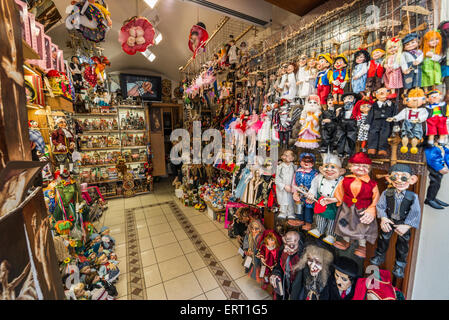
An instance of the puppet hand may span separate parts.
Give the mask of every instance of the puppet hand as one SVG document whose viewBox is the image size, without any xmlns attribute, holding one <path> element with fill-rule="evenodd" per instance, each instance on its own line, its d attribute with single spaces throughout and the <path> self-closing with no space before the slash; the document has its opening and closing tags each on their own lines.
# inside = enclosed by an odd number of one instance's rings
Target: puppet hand
<svg viewBox="0 0 449 320">
<path fill-rule="evenodd" d="M 439 171 L 441 174 L 445 174 L 449 173 L 449 169 L 448 168 L 444 168 Z"/>
<path fill-rule="evenodd" d="M 337 80 L 332 83 L 336 86 L 340 86 L 340 81 Z"/>
<path fill-rule="evenodd" d="M 412 227 L 410 226 L 405 224 L 401 224 L 399 225 L 395 225 L 395 231 L 398 235 L 402 236 Z"/>
<path fill-rule="evenodd" d="M 394 222 L 387 218 L 383 217 L 381 219 L 381 223 L 380 223 L 382 231 L 386 232 L 387 233 L 391 231 L 392 230 L 391 225 L 395 224 L 394 223 Z"/>
<path fill-rule="evenodd" d="M 320 204 L 323 206 L 326 206 L 330 204 L 338 202 L 338 200 L 334 198 L 324 198 L 320 200 Z"/>
<path fill-rule="evenodd" d="M 388 118 L 385 120 L 388 122 L 393 122 L 394 120 L 394 118 L 392 117 Z"/>
<path fill-rule="evenodd" d="M 362 213 L 362 217 L 360 219 L 361 223 L 365 224 L 369 224 L 372 223 L 375 217 L 375 213 L 370 213 L 365 211 L 363 212 Z"/>
<path fill-rule="evenodd" d="M 415 66 L 417 66 L 421 63 L 418 61 L 414 61 L 413 64 Z"/>
<path fill-rule="evenodd" d="M 434 54 L 432 53 L 434 52 L 429 51 L 426 53 L 426 57 L 432 58 Z"/>
<path fill-rule="evenodd" d="M 311 193 L 307 193 L 306 198 L 309 202 L 310 200 L 310 203 L 313 203 L 314 199 L 314 197 Z"/>
<path fill-rule="evenodd" d="M 331 119 L 324 119 L 322 122 L 324 124 L 332 122 L 331 121 Z"/>
<path fill-rule="evenodd" d="M 272 275 L 270 278 L 270 282 L 273 287 L 273 288 L 277 288 L 277 287 L 276 283 L 282 280 L 281 279 L 280 277 L 276 275 Z"/>
<path fill-rule="evenodd" d="M 290 192 L 292 192 L 292 190 L 291 186 L 287 185 L 284 187 L 285 191 Z"/>
</svg>

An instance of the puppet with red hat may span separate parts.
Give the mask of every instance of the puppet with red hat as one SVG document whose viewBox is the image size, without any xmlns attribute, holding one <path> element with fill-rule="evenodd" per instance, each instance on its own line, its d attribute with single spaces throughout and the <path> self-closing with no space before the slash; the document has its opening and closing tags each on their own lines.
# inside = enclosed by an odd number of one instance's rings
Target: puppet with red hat
<svg viewBox="0 0 449 320">
<path fill-rule="evenodd" d="M 349 160 L 349 169 L 352 174 L 345 176 L 343 180 L 338 183 L 334 194 L 334 198 L 326 198 L 320 201 L 326 205 L 332 203 L 336 203 L 339 208 L 337 214 L 335 228 L 335 234 L 343 238 L 337 241 L 333 245 L 340 250 L 348 250 L 351 240 L 358 240 L 358 248 L 355 249 L 354 254 L 361 258 L 366 258 L 366 242 L 374 244 L 378 234 L 378 229 L 376 219 L 376 205 L 379 199 L 379 192 L 376 181 L 371 179 L 369 175 L 371 168 L 372 161 L 365 153 L 359 152 L 352 156 Z"/>
<path fill-rule="evenodd" d="M 357 141 L 361 141 L 361 150 L 366 153 L 366 146 L 368 138 L 370 126 L 367 122 L 367 118 L 372 106 L 374 102 L 373 100 L 362 99 L 357 102 L 354 107 L 352 114 L 352 118 L 357 121 L 357 126 L 358 132 L 357 137 Z"/>
<path fill-rule="evenodd" d="M 205 44 L 209 37 L 208 33 L 206 30 L 206 26 L 201 22 L 199 22 L 191 28 L 189 36 L 189 40 L 188 44 L 189 48 L 193 53 L 193 58 L 195 58 L 198 51 L 199 50 L 204 47 Z"/>
<path fill-rule="evenodd" d="M 373 277 L 363 278 L 358 278 L 356 285 L 353 300 L 405 300 L 402 292 L 392 285 L 391 280 L 391 273 L 387 270 L 379 270 L 379 273 L 374 275 Z"/>
</svg>

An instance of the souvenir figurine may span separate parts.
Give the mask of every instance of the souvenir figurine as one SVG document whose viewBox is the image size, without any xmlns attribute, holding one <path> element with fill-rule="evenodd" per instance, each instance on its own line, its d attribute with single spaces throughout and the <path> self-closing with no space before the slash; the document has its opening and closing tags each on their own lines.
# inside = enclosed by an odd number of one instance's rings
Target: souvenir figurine
<svg viewBox="0 0 449 320">
<path fill-rule="evenodd" d="M 449 150 L 446 146 L 442 145 L 434 144 L 436 145 L 428 146 L 425 150 L 425 152 L 430 181 L 427 191 L 426 199 L 424 203 L 430 206 L 435 209 L 439 209 L 441 210 L 449 206 L 448 204 L 436 198 L 441 185 L 441 183 L 443 176 L 449 173 Z"/>
<path fill-rule="evenodd" d="M 296 277 L 298 280 L 298 284 L 299 290 L 294 293 L 298 294 L 289 298 L 292 300 L 329 300 L 329 295 L 328 284 L 330 276 L 330 268 L 334 259 L 332 252 L 325 248 L 315 244 L 311 244 L 306 247 L 302 256 L 296 265 L 293 266 L 293 270 L 297 272 Z"/>
<path fill-rule="evenodd" d="M 446 92 L 444 99 L 446 103 L 449 103 L 449 21 L 442 21 L 439 25 L 438 29 L 439 29 L 441 34 L 443 46 L 443 50 L 442 50 L 444 58 L 441 62 L 441 66 L 442 76 L 444 79 L 445 86 Z"/>
<path fill-rule="evenodd" d="M 354 62 L 353 66 L 351 86 L 354 93 L 359 93 L 365 91 L 368 73 L 368 66 L 370 63 L 370 54 L 365 50 L 361 49 L 354 54 Z"/>
<path fill-rule="evenodd" d="M 83 76 L 82 67 L 77 56 L 72 56 L 71 61 L 69 64 L 69 67 L 72 74 L 73 84 L 76 93 L 80 93 L 80 92 L 83 88 Z"/>
<path fill-rule="evenodd" d="M 118 262 L 117 261 L 112 259 L 108 259 L 108 257 L 106 253 L 101 253 L 97 258 L 95 262 L 98 267 L 99 267 L 98 272 L 99 276 L 106 281 L 110 283 L 112 283 L 117 280 L 118 276 L 120 275 L 120 271 L 118 267 L 117 266 Z"/>
<path fill-rule="evenodd" d="M 29 124 L 29 133 L 30 141 L 34 144 L 35 148 L 42 155 L 46 154 L 45 153 L 45 142 L 41 132 L 36 121 L 30 119 Z"/>
<path fill-rule="evenodd" d="M 290 103 L 285 99 L 281 99 L 279 108 L 274 109 L 273 113 L 272 124 L 275 132 L 278 136 L 273 137 L 272 141 L 276 139 L 281 142 L 280 143 L 281 148 L 286 148 L 288 147 L 291 131 L 292 130 L 290 113 L 291 109 Z"/>
<path fill-rule="evenodd" d="M 358 133 L 357 136 L 357 141 L 361 141 L 361 151 L 366 153 L 366 146 L 370 127 L 367 123 L 367 118 L 372 106 L 373 102 L 363 99 L 357 102 L 354 107 L 352 116 L 357 122 Z"/>
<path fill-rule="evenodd" d="M 401 132 L 402 142 L 401 153 L 407 153 L 409 140 L 411 139 L 411 146 L 410 152 L 415 155 L 418 151 L 417 146 L 423 137 L 422 123 L 426 121 L 428 117 L 428 112 L 425 108 L 421 108 L 426 102 L 426 97 L 423 90 L 419 88 L 414 88 L 409 91 L 407 97 L 404 101 L 407 107 L 405 108 L 398 114 L 393 117 L 387 119 L 388 122 L 396 122 L 403 121 Z"/>
<path fill-rule="evenodd" d="M 242 248 L 244 250 L 246 258 L 251 260 L 250 265 L 245 267 L 245 272 L 252 278 L 256 280 L 260 281 L 260 272 L 261 262 L 258 256 L 258 245 L 261 239 L 264 228 L 259 220 L 251 220 L 248 226 L 248 229 L 244 238 Z"/>
<path fill-rule="evenodd" d="M 357 263 L 353 260 L 349 258 L 344 256 L 340 256 L 334 260 L 333 265 L 334 273 L 329 282 L 329 300 L 335 301 L 344 300 L 352 300 L 355 292 L 356 283 L 358 279 L 359 275 L 359 268 Z"/>
<path fill-rule="evenodd" d="M 238 62 L 238 53 L 239 49 L 236 45 L 235 39 L 232 38 L 230 41 L 230 47 L 228 52 L 229 58 L 229 63 L 231 67 L 231 69 L 235 69 L 236 65 Z"/>
<path fill-rule="evenodd" d="M 326 100 L 328 96 L 331 92 L 331 85 L 330 80 L 332 75 L 332 71 L 330 67 L 334 62 L 331 57 L 327 52 L 326 54 L 320 54 L 318 57 L 319 72 L 318 72 L 315 84 L 315 88 L 317 89 L 317 94 L 320 98 L 320 102 L 322 106 L 326 105 Z"/>
<path fill-rule="evenodd" d="M 356 283 L 354 293 L 353 300 L 405 300 L 403 294 L 397 288 L 392 285 L 390 272 L 387 270 L 380 269 L 378 273 L 373 276 L 366 278 L 359 278 Z"/>
<path fill-rule="evenodd" d="M 278 71 L 278 81 L 277 83 L 276 90 L 278 93 L 280 98 L 283 94 L 285 90 L 286 92 L 285 84 L 286 86 L 288 76 L 287 73 L 288 64 L 287 63 L 283 63 Z"/>
<path fill-rule="evenodd" d="M 403 49 L 401 40 L 397 38 L 392 38 L 387 41 L 386 48 L 386 54 L 383 63 L 383 67 L 385 68 L 385 72 L 383 76 L 383 80 L 384 84 L 387 89 L 391 90 L 391 94 L 387 97 L 390 99 L 394 99 L 398 96 L 395 91 L 397 89 L 403 88 L 403 83 L 401 67 L 404 60 L 402 54 Z"/>
<path fill-rule="evenodd" d="M 402 74 L 403 72 L 403 82 L 405 91 L 404 93 L 405 95 L 409 89 L 420 87 L 421 85 L 422 72 L 421 67 L 424 57 L 423 52 L 419 48 L 419 37 L 417 33 L 411 33 L 402 38 L 402 43 L 404 48 L 403 57 Z"/>
<path fill-rule="evenodd" d="M 109 235 L 110 231 L 109 227 L 103 226 L 100 231 L 102 244 L 105 250 L 106 249 L 110 250 L 114 247 L 115 243 L 115 239 Z"/>
<path fill-rule="evenodd" d="M 297 205 L 296 215 L 297 221 L 295 222 L 291 221 L 292 225 L 301 226 L 304 231 L 310 231 L 312 226 L 314 210 L 313 212 L 314 204 L 312 203 L 307 203 L 306 195 L 311 186 L 312 181 L 319 172 L 313 168 L 316 161 L 315 155 L 308 153 L 302 153 L 299 158 L 300 166 L 293 177 L 292 186 L 293 198 Z"/>
<path fill-rule="evenodd" d="M 418 181 L 418 177 L 412 174 L 411 168 L 405 164 L 396 164 L 389 168 L 389 175 L 386 179 L 393 187 L 383 191 L 376 206 L 377 211 L 377 215 L 381 220 L 380 225 L 381 229 L 376 248 L 375 255 L 370 261 L 373 265 L 381 266 L 384 262 L 391 238 L 394 232 L 397 234 L 396 247 L 396 258 L 394 267 L 392 272 L 395 277 L 399 278 L 403 278 L 409 249 L 409 242 L 411 235 L 410 229 L 419 227 L 421 212 L 418 195 L 407 189 Z"/>
<path fill-rule="evenodd" d="M 256 85 L 254 89 L 254 98 L 253 111 L 256 111 L 256 113 L 260 113 L 262 110 L 263 105 L 264 101 L 264 95 L 265 97 L 263 81 L 261 78 L 258 78 L 256 82 Z"/>
<path fill-rule="evenodd" d="M 304 105 L 305 101 L 305 100 L 310 94 L 310 83 L 309 79 L 310 75 L 307 70 L 307 56 L 304 54 L 302 54 L 299 59 L 298 64 L 298 70 L 296 76 L 297 81 L 296 83 L 298 87 L 297 88 L 297 97 L 298 97 L 300 101 L 300 105 Z"/>
<path fill-rule="evenodd" d="M 268 85 L 265 91 L 266 95 L 265 96 L 266 104 L 273 104 L 275 101 L 275 88 L 276 76 L 273 72 L 269 77 Z"/>
<path fill-rule="evenodd" d="M 313 203 L 313 199 L 319 199 L 323 197 L 328 198 L 333 198 L 334 196 L 335 190 L 342 177 L 345 172 L 345 168 L 342 168 L 341 160 L 334 154 L 330 153 L 323 155 L 323 163 L 319 168 L 320 173 L 313 179 L 307 197 L 308 203 Z M 337 211 L 337 207 L 334 203 L 327 206 L 325 211 L 316 215 L 316 228 L 308 232 L 308 233 L 316 238 L 320 238 L 322 234 L 327 234 L 323 241 L 331 245 L 335 242 L 334 228 L 334 224 Z"/>
<path fill-rule="evenodd" d="M 299 261 L 303 251 L 303 242 L 299 233 L 295 231 L 289 231 L 282 237 L 283 245 L 280 250 L 280 256 L 278 264 L 274 268 L 270 277 L 270 282 L 274 290 L 274 300 L 288 300 L 298 296 L 301 288 L 299 282 L 301 278 L 296 277 L 297 273 L 293 268 Z"/>
<path fill-rule="evenodd" d="M 291 186 L 296 170 L 296 166 L 292 163 L 295 159 L 294 153 L 290 150 L 286 150 L 281 157 L 282 163 L 277 166 L 275 179 L 277 200 L 279 205 L 279 213 L 278 218 L 285 219 L 285 218 L 294 219 L 294 207 L 292 190 Z"/>
<path fill-rule="evenodd" d="M 382 80 L 384 72 L 385 71 L 382 65 L 383 59 L 384 54 L 385 56 L 385 51 L 379 48 L 373 50 L 371 54 L 372 58 L 370 61 L 367 76 L 366 87 L 366 91 L 368 98 L 371 94 L 371 93 L 376 91 L 382 87 Z"/>
<path fill-rule="evenodd" d="M 377 153 L 381 156 L 386 156 L 389 145 L 388 140 L 392 131 L 392 124 L 386 120 L 397 114 L 397 107 L 392 101 L 388 100 L 389 90 L 385 88 L 379 88 L 375 94 L 376 100 L 373 104 L 367 118 L 366 122 L 369 126 L 368 143 L 367 142 L 368 154 L 373 155 Z"/>
<path fill-rule="evenodd" d="M 297 72 L 298 68 L 296 64 L 297 63 L 292 62 L 287 64 L 286 73 L 286 80 L 284 83 L 284 89 L 281 98 L 282 99 L 288 100 L 289 103 L 293 102 L 296 97 L 297 88 L 296 85 L 296 79 L 295 75 Z"/>
<path fill-rule="evenodd" d="M 336 202 L 338 207 L 337 216 L 334 233 L 342 238 L 342 240 L 336 241 L 333 246 L 341 250 L 348 250 L 351 240 L 358 240 L 358 248 L 355 249 L 354 254 L 361 258 L 366 258 L 366 241 L 374 245 L 377 235 L 376 207 L 379 197 L 379 192 L 376 181 L 371 179 L 369 175 L 371 168 L 372 160 L 364 153 L 360 152 L 349 158 L 349 169 L 352 174 L 344 177 L 337 186 L 334 194 L 334 198 L 325 198 L 320 201 L 322 205 L 328 205 Z"/>
<path fill-rule="evenodd" d="M 347 71 L 348 60 L 343 54 L 339 54 L 334 60 L 332 73 L 330 75 L 330 82 L 332 85 L 332 92 L 334 99 L 334 105 L 343 105 L 342 96 L 344 93 L 344 89 L 348 80 L 349 80 L 349 75 Z"/>
<path fill-rule="evenodd" d="M 337 108 L 336 114 L 337 118 L 337 128 L 334 141 L 334 149 L 338 154 L 341 159 L 347 155 L 350 156 L 355 152 L 356 141 L 357 137 L 357 120 L 353 118 L 353 109 L 359 95 L 354 93 L 349 92 L 344 94 L 343 97 L 344 106 Z"/>
<path fill-rule="evenodd" d="M 306 103 L 301 114 L 300 120 L 301 128 L 295 146 L 303 148 L 311 149 L 315 149 L 319 147 L 318 140 L 320 137 L 320 130 L 319 121 L 321 114 L 320 98 L 316 95 L 312 95 L 307 98 Z"/>
<path fill-rule="evenodd" d="M 430 145 L 434 144 L 435 136 L 439 134 L 439 144 L 445 144 L 448 133 L 447 123 L 447 107 L 446 103 L 442 102 L 442 95 L 439 90 L 435 89 L 427 93 L 427 98 L 428 104 L 426 107 L 428 111 L 429 115 L 426 121 L 427 125 L 427 129 L 428 143 Z"/>
<path fill-rule="evenodd" d="M 334 152 L 334 144 L 333 142 L 335 137 L 337 125 L 337 121 L 336 112 L 333 102 L 333 96 L 330 94 L 327 99 L 327 108 L 324 109 L 322 113 L 321 124 L 321 139 L 319 151 L 321 153 Z"/>
<path fill-rule="evenodd" d="M 232 223 L 228 230 L 228 234 L 230 238 L 236 238 L 240 245 L 242 245 L 245 234 L 248 228 L 249 220 L 249 208 L 247 207 L 243 207 L 238 209 L 234 216 Z"/>
<path fill-rule="evenodd" d="M 261 271 L 260 276 L 263 282 L 262 289 L 266 289 L 269 283 L 269 279 L 271 275 L 272 271 L 277 264 L 279 259 L 280 253 L 280 248 L 282 240 L 280 236 L 276 232 L 272 230 L 265 230 L 262 235 L 261 240 L 259 244 L 258 254 L 257 255 L 261 262 Z"/>
<path fill-rule="evenodd" d="M 51 135 L 51 139 L 54 148 L 53 153 L 57 165 L 64 165 L 71 161 L 71 154 L 73 153 L 75 146 L 75 142 L 73 134 L 67 129 L 67 124 L 65 118 L 59 118 L 55 121 L 58 127 Z"/>
<path fill-rule="evenodd" d="M 440 62 L 442 58 L 442 38 L 440 33 L 434 30 L 430 30 L 424 35 L 422 44 L 424 59 L 422 65 L 422 76 L 421 87 L 423 87 L 428 91 L 435 88 L 435 86 L 442 84 L 442 75 Z"/>
<path fill-rule="evenodd" d="M 315 84 L 316 80 L 318 71 L 317 68 L 317 61 L 314 57 L 307 59 L 307 65 L 306 70 L 305 70 L 308 75 L 308 80 L 309 86 L 308 84 L 309 91 L 306 97 L 313 94 L 317 94 L 317 89 L 316 91 Z"/>
</svg>

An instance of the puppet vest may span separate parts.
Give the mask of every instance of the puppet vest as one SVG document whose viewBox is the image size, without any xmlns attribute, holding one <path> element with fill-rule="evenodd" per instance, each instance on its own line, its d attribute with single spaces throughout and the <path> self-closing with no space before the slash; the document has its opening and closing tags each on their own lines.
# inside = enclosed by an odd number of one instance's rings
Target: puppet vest
<svg viewBox="0 0 449 320">
<path fill-rule="evenodd" d="M 361 188 L 359 193 L 356 199 L 353 194 L 350 187 L 351 183 L 356 179 L 353 177 L 345 177 L 343 180 L 344 195 L 343 202 L 347 204 L 348 207 L 355 205 L 358 210 L 365 209 L 369 207 L 372 203 L 373 189 L 377 184 L 373 179 L 368 182 L 362 182 Z"/>
<path fill-rule="evenodd" d="M 400 219 L 401 221 L 405 220 L 408 215 L 409 212 L 414 201 L 414 196 L 413 192 L 406 190 L 405 195 L 399 209 L 399 213 Z M 395 198 L 394 192 L 395 194 L 395 189 L 393 188 L 388 188 L 385 193 L 387 206 L 386 211 L 388 218 L 389 216 L 390 219 L 395 212 L 396 209 Z"/>
</svg>

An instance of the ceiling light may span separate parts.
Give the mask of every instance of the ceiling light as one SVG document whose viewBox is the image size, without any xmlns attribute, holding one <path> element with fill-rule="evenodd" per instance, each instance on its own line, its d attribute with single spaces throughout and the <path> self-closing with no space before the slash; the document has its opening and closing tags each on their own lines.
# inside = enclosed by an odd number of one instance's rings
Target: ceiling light
<svg viewBox="0 0 449 320">
<path fill-rule="evenodd" d="M 155 44 L 157 45 L 162 41 L 163 37 L 161 33 L 159 31 L 158 34 L 155 39 Z"/>
<path fill-rule="evenodd" d="M 152 53 L 148 48 L 145 52 L 141 52 L 143 56 L 144 56 L 151 62 L 153 62 L 154 61 L 156 57 L 154 53 Z"/>
<path fill-rule="evenodd" d="M 152 9 L 154 8 L 158 1 L 159 0 L 144 0 L 147 5 Z"/>
</svg>

